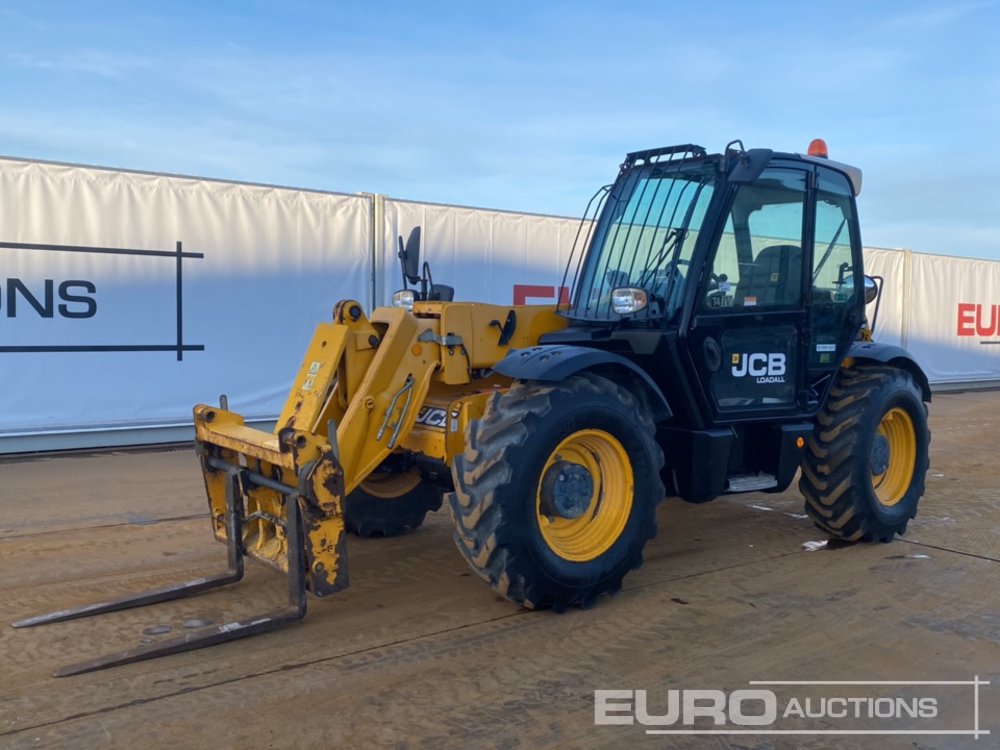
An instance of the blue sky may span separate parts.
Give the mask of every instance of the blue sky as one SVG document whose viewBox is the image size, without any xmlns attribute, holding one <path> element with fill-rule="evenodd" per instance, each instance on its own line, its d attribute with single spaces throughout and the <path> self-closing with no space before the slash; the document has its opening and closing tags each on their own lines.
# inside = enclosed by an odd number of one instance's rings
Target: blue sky
<svg viewBox="0 0 1000 750">
<path fill-rule="evenodd" d="M 380 192 L 399 198 L 578 216 L 595 189 L 612 178 L 625 151 L 691 141 L 716 152 L 738 137 L 748 146 L 800 152 L 817 135 L 828 140 L 833 158 L 856 164 L 866 172 L 860 210 L 865 244 L 1000 259 L 1000 4 L 996 2 L 626 2 L 292 2 L 55 2 L 7 0 L 0 6 L 0 154 L 284 184 L 345 192 Z"/>
</svg>

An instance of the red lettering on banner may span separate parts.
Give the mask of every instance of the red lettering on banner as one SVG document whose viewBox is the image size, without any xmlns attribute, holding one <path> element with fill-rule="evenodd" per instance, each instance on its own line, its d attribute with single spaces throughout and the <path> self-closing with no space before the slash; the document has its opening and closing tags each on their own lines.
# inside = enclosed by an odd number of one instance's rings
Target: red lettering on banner
<svg viewBox="0 0 1000 750">
<path fill-rule="evenodd" d="M 976 305 L 976 334 L 983 337 L 991 336 L 996 332 L 997 326 L 997 305 L 990 305 L 990 321 L 989 326 L 983 326 L 982 321 L 983 305 Z"/>
<path fill-rule="evenodd" d="M 554 286 L 549 286 L 515 284 L 513 288 L 513 305 L 525 305 L 528 297 L 539 298 L 550 298 L 554 297 Z"/>
<path fill-rule="evenodd" d="M 957 336 L 970 336 L 989 337 L 1000 334 L 1000 305 L 985 305 L 977 303 L 958 303 Z"/>
<path fill-rule="evenodd" d="M 539 285 L 515 284 L 513 287 L 513 305 L 526 305 L 528 298 L 548 300 L 553 300 L 556 296 L 556 287 L 548 285 Z M 569 288 L 561 286 L 559 289 L 559 303 L 569 303 Z"/>
<path fill-rule="evenodd" d="M 973 328 L 975 311 L 978 305 L 967 303 L 958 303 L 958 325 L 957 336 L 971 336 L 975 334 Z"/>
</svg>

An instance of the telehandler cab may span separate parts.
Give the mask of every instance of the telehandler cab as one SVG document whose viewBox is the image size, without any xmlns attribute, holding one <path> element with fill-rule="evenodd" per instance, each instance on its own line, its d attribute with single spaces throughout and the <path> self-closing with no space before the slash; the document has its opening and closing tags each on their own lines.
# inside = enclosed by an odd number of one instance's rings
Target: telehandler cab
<svg viewBox="0 0 1000 750">
<path fill-rule="evenodd" d="M 24 627 L 185 596 L 240 579 L 246 554 L 288 574 L 289 607 L 65 668 L 57 676 L 87 671 L 240 638 L 304 617 L 307 589 L 320 598 L 348 586 L 346 533 L 389 536 L 417 526 L 446 499 L 458 548 L 474 571 L 509 601 L 531 608 L 590 607 L 601 594 L 616 592 L 656 531 L 655 507 L 668 493 L 698 504 L 728 493 L 783 492 L 800 470 L 806 512 L 829 535 L 849 541 L 891 541 L 916 513 L 928 466 L 927 377 L 904 349 L 873 343 L 865 312 L 880 288 L 864 274 L 856 204 L 861 171 L 827 159 L 823 142 L 814 142 L 807 155 L 744 148 L 734 141 L 719 155 L 688 144 L 629 153 L 613 184 L 600 190 L 588 206 L 564 280 L 572 293 L 558 306 L 506 306 L 452 301 L 453 289 L 431 282 L 428 266 L 419 266 L 419 230 L 400 247 L 405 288 L 368 317 L 356 300 L 339 301 L 330 322 L 318 325 L 273 433 L 252 429 L 225 404 L 194 408 L 197 444 L 215 536 L 229 546 L 229 568 L 226 574 L 17 622 Z"/>
</svg>

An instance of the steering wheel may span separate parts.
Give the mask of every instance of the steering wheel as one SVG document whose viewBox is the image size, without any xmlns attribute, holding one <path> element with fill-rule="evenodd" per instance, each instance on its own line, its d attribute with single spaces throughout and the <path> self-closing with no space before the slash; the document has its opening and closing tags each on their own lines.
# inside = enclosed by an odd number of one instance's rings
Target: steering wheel
<svg viewBox="0 0 1000 750">
<path fill-rule="evenodd" d="M 641 288 L 645 288 L 655 280 L 658 276 L 668 277 L 673 273 L 679 273 L 678 267 L 682 265 L 690 266 L 690 261 L 682 258 L 672 260 L 660 267 L 645 270 L 639 279 L 636 285 Z M 681 278 L 685 278 L 682 273 Z"/>
<path fill-rule="evenodd" d="M 685 274 L 680 271 L 680 266 L 690 266 L 690 261 L 682 258 L 677 258 L 658 268 L 646 270 L 640 277 L 637 286 L 646 290 L 649 295 L 651 301 L 657 303 L 662 313 L 671 309 L 666 295 L 658 293 L 661 288 L 665 293 L 669 286 L 671 298 L 676 299 L 682 292 L 685 281 Z M 671 279 L 675 280 L 671 286 Z"/>
</svg>

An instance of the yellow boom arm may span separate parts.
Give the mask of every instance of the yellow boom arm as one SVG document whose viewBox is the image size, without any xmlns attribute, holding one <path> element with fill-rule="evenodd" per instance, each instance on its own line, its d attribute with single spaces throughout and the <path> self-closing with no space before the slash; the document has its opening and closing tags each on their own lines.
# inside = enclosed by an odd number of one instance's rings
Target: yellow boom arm
<svg viewBox="0 0 1000 750">
<path fill-rule="evenodd" d="M 247 428 L 241 416 L 222 408 L 199 405 L 194 410 L 196 434 L 216 538 L 226 541 L 226 476 L 239 466 L 248 509 L 242 538 L 246 553 L 288 573 L 285 502 L 297 501 L 303 525 L 308 586 L 319 597 L 348 586 L 343 513 L 344 498 L 408 440 L 418 415 L 430 392 L 464 415 L 469 402 L 483 399 L 482 374 L 512 349 L 536 344 L 541 333 L 566 325 L 550 306 L 508 307 L 467 303 L 417 303 L 413 312 L 391 307 L 378 308 L 369 320 L 356 300 L 338 302 L 331 322 L 318 325 L 273 433 Z M 440 460 L 462 448 L 454 434 L 448 442 L 430 443 L 433 458 Z M 494 378 L 486 388 L 497 386 Z"/>
</svg>

